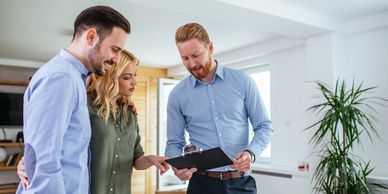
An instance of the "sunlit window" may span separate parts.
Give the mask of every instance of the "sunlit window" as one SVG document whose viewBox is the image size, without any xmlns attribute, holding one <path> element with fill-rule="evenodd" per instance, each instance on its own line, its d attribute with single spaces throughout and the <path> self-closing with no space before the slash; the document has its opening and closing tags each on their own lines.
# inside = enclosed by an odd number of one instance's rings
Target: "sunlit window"
<svg viewBox="0 0 388 194">
<path fill-rule="evenodd" d="M 258 88 L 264 104 L 267 112 L 268 116 L 271 117 L 270 106 L 270 71 L 260 71 L 262 72 L 251 73 L 250 75 L 255 81 Z M 260 156 L 262 158 L 270 158 L 271 156 L 271 144 L 269 144 L 267 148 L 264 150 Z M 253 133 L 251 129 L 251 135 L 250 133 L 251 138 L 253 137 Z"/>
</svg>

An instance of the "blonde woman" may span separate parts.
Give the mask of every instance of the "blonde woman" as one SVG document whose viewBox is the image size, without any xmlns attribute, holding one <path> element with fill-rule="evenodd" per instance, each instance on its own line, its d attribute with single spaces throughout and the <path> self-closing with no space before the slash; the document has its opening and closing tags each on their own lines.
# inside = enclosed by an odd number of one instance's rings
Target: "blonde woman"
<svg viewBox="0 0 388 194">
<path fill-rule="evenodd" d="M 143 149 L 140 143 L 140 138 L 136 115 L 131 110 L 131 102 L 130 98 L 133 94 L 136 86 L 136 73 L 138 62 L 137 58 L 131 53 L 126 51 L 122 51 L 119 63 L 107 69 L 106 73 L 102 76 L 92 75 L 88 78 L 87 85 L 88 101 L 92 132 L 90 144 L 91 156 L 90 166 L 91 176 L 91 185 L 90 189 L 92 194 L 121 193 L 131 193 L 131 177 L 133 168 L 140 170 L 144 170 L 154 165 L 163 173 L 168 170 L 168 166 L 164 161 L 165 157 L 151 155 L 145 156 Z M 18 173 L 23 182 L 23 165 L 18 165 Z"/>
</svg>

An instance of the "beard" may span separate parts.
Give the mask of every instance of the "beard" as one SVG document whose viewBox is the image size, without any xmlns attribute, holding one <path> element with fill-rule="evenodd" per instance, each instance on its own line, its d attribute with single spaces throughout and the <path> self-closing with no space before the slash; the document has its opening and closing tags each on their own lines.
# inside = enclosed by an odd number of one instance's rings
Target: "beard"
<svg viewBox="0 0 388 194">
<path fill-rule="evenodd" d="M 200 64 L 197 65 L 192 68 L 189 68 L 188 70 L 191 74 L 192 75 L 199 80 L 201 80 L 205 78 L 210 72 L 211 67 L 212 63 L 212 59 L 209 55 L 208 59 L 204 65 Z"/>
<path fill-rule="evenodd" d="M 102 57 L 100 49 L 101 47 L 101 43 L 99 42 L 92 50 L 89 54 L 88 58 L 89 58 L 91 64 L 92 72 L 93 73 L 99 76 L 101 76 L 105 74 L 105 64 L 110 65 L 110 66 L 114 64 L 115 63 L 111 60 L 101 61 L 103 60 Z"/>
</svg>

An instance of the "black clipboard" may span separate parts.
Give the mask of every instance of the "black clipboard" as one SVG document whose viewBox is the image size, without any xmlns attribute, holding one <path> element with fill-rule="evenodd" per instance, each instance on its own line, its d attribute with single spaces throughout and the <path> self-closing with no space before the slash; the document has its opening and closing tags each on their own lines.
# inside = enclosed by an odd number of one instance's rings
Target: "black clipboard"
<svg viewBox="0 0 388 194">
<path fill-rule="evenodd" d="M 179 157 L 172 158 L 165 160 L 168 163 L 172 166 L 178 169 L 187 168 L 196 168 L 200 171 L 202 171 L 215 168 L 224 166 L 232 164 L 233 162 L 223 151 L 221 148 L 217 147 L 216 148 L 208 149 L 208 150 L 190 153 L 187 154 Z"/>
</svg>

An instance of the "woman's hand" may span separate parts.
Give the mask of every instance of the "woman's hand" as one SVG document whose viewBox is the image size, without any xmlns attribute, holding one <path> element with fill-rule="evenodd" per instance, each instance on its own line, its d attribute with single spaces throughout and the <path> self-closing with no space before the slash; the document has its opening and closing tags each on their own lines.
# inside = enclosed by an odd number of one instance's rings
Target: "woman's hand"
<svg viewBox="0 0 388 194">
<path fill-rule="evenodd" d="M 162 156 L 150 155 L 148 157 L 147 155 L 147 160 L 153 165 L 160 170 L 160 174 L 162 175 L 169 169 L 169 165 L 164 161 L 168 158 Z"/>
<path fill-rule="evenodd" d="M 146 156 L 142 155 L 134 161 L 134 168 L 138 170 L 143 170 L 147 169 L 153 165 L 154 166 L 160 170 L 160 173 L 161 175 L 165 173 L 169 168 L 169 165 L 164 161 L 168 158 L 162 156 L 150 155 Z"/>
<path fill-rule="evenodd" d="M 133 101 L 131 99 L 129 102 L 129 106 L 134 114 L 137 115 L 138 115 L 137 109 Z"/>
<path fill-rule="evenodd" d="M 17 173 L 20 179 L 21 179 L 21 183 L 24 190 L 26 190 L 27 186 L 29 183 L 28 184 L 28 179 L 26 174 L 24 160 L 24 155 L 21 160 L 18 163 L 17 169 Z"/>
</svg>

